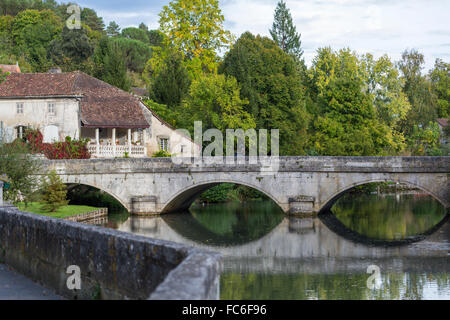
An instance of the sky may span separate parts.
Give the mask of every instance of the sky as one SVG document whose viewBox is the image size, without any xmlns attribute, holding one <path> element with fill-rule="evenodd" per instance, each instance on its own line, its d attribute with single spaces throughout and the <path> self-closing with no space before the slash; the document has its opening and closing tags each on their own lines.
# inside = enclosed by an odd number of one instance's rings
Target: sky
<svg viewBox="0 0 450 320">
<path fill-rule="evenodd" d="M 450 62 L 450 0 L 285 0 L 301 38 L 305 61 L 310 66 L 318 48 L 328 46 L 337 49 L 348 47 L 360 54 L 371 52 L 376 58 L 386 53 L 395 61 L 399 60 L 404 49 L 415 49 L 424 54 L 426 63 L 424 72 L 432 68 L 437 57 Z M 158 28 L 158 15 L 164 5 L 168 4 L 170 0 L 79 0 L 81 7 L 89 7 L 95 9 L 99 15 L 104 18 L 106 26 L 110 21 L 115 21 L 122 27 L 137 26 L 142 22 L 154 29 Z M 267 36 L 272 25 L 274 13 L 278 0 L 219 0 L 222 11 L 225 17 L 225 27 L 238 37 L 245 31 Z"/>
</svg>

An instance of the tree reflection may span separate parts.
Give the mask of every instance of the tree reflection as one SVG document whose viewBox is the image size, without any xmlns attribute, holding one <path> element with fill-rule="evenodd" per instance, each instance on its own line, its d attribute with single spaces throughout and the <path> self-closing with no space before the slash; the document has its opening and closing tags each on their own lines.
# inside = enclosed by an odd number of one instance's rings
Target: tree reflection
<svg viewBox="0 0 450 320">
<path fill-rule="evenodd" d="M 402 240 L 411 237 L 424 234 L 442 221 L 446 215 L 446 210 L 441 204 L 430 196 L 424 195 L 358 195 L 348 194 L 338 200 L 331 210 L 334 214 L 345 226 L 354 231 L 369 238 L 384 240 Z"/>
</svg>

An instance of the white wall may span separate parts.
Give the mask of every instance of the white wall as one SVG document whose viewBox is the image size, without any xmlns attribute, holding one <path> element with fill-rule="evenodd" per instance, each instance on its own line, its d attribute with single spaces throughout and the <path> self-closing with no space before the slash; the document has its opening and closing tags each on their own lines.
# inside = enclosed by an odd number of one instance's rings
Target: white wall
<svg viewBox="0 0 450 320">
<path fill-rule="evenodd" d="M 147 155 L 151 157 L 155 153 L 159 151 L 159 138 L 169 138 L 169 153 L 177 156 L 184 157 L 199 156 L 201 149 L 201 147 L 197 145 L 190 139 L 180 134 L 174 130 L 168 125 L 154 116 L 150 110 L 145 105 L 141 104 L 146 120 L 150 123 L 150 127 L 144 131 L 144 139 L 147 150 Z M 180 149 L 183 144 L 183 154 Z"/>
<path fill-rule="evenodd" d="M 79 139 L 80 131 L 79 102 L 75 99 L 18 99 L 4 100 L 0 99 L 0 121 L 3 121 L 5 132 L 14 134 L 14 137 L 8 137 L 10 140 L 16 138 L 16 126 L 22 126 L 29 127 L 40 130 L 43 134 L 48 133 L 43 139 L 48 141 L 51 136 L 57 135 L 60 141 L 64 140 L 67 135 L 75 139 Z M 49 114 L 48 108 L 49 101 L 55 103 L 55 114 Z M 23 114 L 18 114 L 16 103 L 23 103 Z M 58 130 L 56 134 L 55 128 L 47 126 L 56 126 Z"/>
</svg>

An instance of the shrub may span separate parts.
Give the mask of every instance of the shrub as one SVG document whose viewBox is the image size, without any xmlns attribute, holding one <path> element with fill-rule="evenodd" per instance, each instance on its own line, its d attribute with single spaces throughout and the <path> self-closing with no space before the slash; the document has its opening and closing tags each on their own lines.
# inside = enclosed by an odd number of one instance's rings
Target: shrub
<svg viewBox="0 0 450 320">
<path fill-rule="evenodd" d="M 66 137 L 64 142 L 47 143 L 43 143 L 43 137 L 42 133 L 38 130 L 32 129 L 26 129 L 25 134 L 26 140 L 32 153 L 41 153 L 45 155 L 48 159 L 89 159 L 90 155 L 87 146 L 89 139 L 74 140 L 70 137 Z"/>
<path fill-rule="evenodd" d="M 43 209 L 47 211 L 54 212 L 58 210 L 59 208 L 68 204 L 67 195 L 67 190 L 65 184 L 63 184 L 59 176 L 58 177 L 53 169 L 43 180 L 42 185 L 42 201 L 44 204 Z"/>
<path fill-rule="evenodd" d="M 168 152 L 164 150 L 161 150 L 157 152 L 152 156 L 155 157 L 171 157 L 171 154 Z"/>
<path fill-rule="evenodd" d="M 21 141 L 16 141 L 12 143 L 0 145 L 0 176 L 5 174 L 9 178 L 10 188 L 4 192 L 5 200 L 9 200 L 15 203 L 22 201 L 27 203 L 30 196 L 37 181 L 33 174 L 39 170 L 39 162 L 31 156 L 29 148 Z"/>
</svg>

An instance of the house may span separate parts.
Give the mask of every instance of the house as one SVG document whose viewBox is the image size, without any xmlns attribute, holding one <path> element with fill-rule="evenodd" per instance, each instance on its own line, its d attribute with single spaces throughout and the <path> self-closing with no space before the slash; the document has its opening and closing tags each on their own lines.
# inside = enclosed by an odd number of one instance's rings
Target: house
<svg viewBox="0 0 450 320">
<path fill-rule="evenodd" d="M 446 127 L 447 129 L 449 124 L 448 122 L 448 119 L 442 118 L 437 119 L 437 120 L 440 130 L 440 135 L 441 137 L 440 142 L 442 146 L 446 145 L 448 142 L 448 135 L 445 131 Z"/>
<path fill-rule="evenodd" d="M 0 70 L 5 73 L 21 73 L 21 70 L 17 62 L 16 65 L 12 65 L 0 64 Z"/>
<path fill-rule="evenodd" d="M 201 148 L 190 139 L 180 134 L 143 104 L 139 98 L 84 73 L 78 71 L 67 73 L 12 73 L 6 76 L 6 81 L 0 84 L 0 118 L 6 140 L 12 140 L 16 138 L 23 138 L 24 131 L 27 127 L 40 129 L 44 137 L 44 142 L 63 141 L 67 135 L 74 139 L 89 138 L 90 142 L 88 147 L 93 157 L 99 158 L 128 156 L 133 157 L 149 157 L 161 150 L 180 156 L 187 157 L 197 155 Z"/>
</svg>

